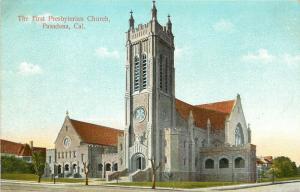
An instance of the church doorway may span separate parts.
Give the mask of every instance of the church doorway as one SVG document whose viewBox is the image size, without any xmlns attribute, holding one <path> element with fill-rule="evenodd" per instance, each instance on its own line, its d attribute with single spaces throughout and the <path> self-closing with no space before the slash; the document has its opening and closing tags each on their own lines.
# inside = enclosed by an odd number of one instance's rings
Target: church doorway
<svg viewBox="0 0 300 192">
<path fill-rule="evenodd" d="M 145 159 L 143 154 L 139 153 L 137 154 L 135 154 L 132 158 L 132 171 L 142 170 L 145 169 L 146 164 Z"/>
<path fill-rule="evenodd" d="M 136 161 L 136 168 L 138 169 L 142 169 L 142 157 L 138 157 Z"/>
<path fill-rule="evenodd" d="M 58 174 L 61 174 L 62 170 L 61 169 L 61 165 L 58 165 Z"/>
</svg>

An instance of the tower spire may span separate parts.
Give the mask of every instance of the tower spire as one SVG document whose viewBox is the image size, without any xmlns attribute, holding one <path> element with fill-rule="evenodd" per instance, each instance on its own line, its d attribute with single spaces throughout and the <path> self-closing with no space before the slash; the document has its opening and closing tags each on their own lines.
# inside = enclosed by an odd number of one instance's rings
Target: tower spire
<svg viewBox="0 0 300 192">
<path fill-rule="evenodd" d="M 133 11 L 131 9 L 130 14 L 129 25 L 130 29 L 133 29 L 134 27 L 134 19 L 132 13 L 133 15 Z"/>
<path fill-rule="evenodd" d="M 170 18 L 170 14 L 168 14 L 168 18 L 167 27 L 167 31 L 171 33 L 172 33 L 172 24 Z"/>
<path fill-rule="evenodd" d="M 155 4 L 155 0 L 151 1 L 153 2 L 152 11 L 152 20 L 157 20 L 157 10 Z"/>
</svg>

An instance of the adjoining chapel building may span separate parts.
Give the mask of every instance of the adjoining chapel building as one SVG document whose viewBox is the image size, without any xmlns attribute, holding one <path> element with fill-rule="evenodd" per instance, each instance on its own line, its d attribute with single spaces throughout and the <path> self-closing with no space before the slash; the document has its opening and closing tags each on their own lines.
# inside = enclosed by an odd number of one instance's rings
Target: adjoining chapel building
<svg viewBox="0 0 300 192">
<path fill-rule="evenodd" d="M 166 26 L 160 25 L 157 20 L 157 10 L 154 1 L 150 21 L 145 24 L 139 24 L 137 28 L 131 11 L 129 22 L 129 28 L 126 34 L 126 65 L 125 120 L 124 131 L 92 124 L 71 119 L 67 116 L 55 142 L 55 149 L 47 150 L 48 175 L 52 174 L 57 171 L 61 176 L 83 176 L 83 162 L 89 162 L 91 172 L 89 177 L 99 177 L 111 180 L 118 174 L 131 181 L 140 181 L 151 180 L 151 164 L 150 159 L 155 160 L 155 164 L 159 166 L 157 180 L 168 180 L 171 174 L 173 180 L 206 181 L 245 181 L 252 182 L 256 180 L 256 146 L 251 144 L 251 131 L 246 122 L 242 107 L 240 95 L 232 100 L 206 104 L 193 105 L 175 98 L 174 38 L 172 30 L 172 25 L 169 15 Z"/>
</svg>

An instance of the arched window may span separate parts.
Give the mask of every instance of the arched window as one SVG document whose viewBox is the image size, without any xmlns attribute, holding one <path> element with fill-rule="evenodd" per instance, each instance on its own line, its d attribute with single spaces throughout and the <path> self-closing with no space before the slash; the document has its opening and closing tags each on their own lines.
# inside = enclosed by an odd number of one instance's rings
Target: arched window
<svg viewBox="0 0 300 192">
<path fill-rule="evenodd" d="M 107 163 L 109 164 L 106 164 L 105 170 L 107 171 L 111 171 L 111 164 Z"/>
<path fill-rule="evenodd" d="M 159 62 L 159 76 L 160 90 L 164 89 L 163 88 L 163 57 L 164 56 L 160 55 Z"/>
<path fill-rule="evenodd" d="M 61 168 L 62 170 L 61 165 L 58 165 L 57 171 L 58 169 L 58 174 L 61 174 L 62 171 Z"/>
<path fill-rule="evenodd" d="M 214 167 L 214 160 L 210 159 L 207 159 L 205 162 L 205 168 L 208 169 L 213 169 Z"/>
<path fill-rule="evenodd" d="M 69 171 L 69 165 L 67 163 L 65 166 L 65 171 Z"/>
<path fill-rule="evenodd" d="M 235 159 L 235 168 L 244 168 L 245 166 L 245 160 L 243 158 L 239 157 Z"/>
<path fill-rule="evenodd" d="M 134 91 L 139 91 L 140 81 L 140 62 L 138 57 L 135 57 L 134 60 Z"/>
<path fill-rule="evenodd" d="M 72 169 L 75 173 L 76 171 L 77 165 L 75 164 L 73 164 Z"/>
<path fill-rule="evenodd" d="M 142 57 L 142 87 L 144 90 L 147 86 L 147 58 L 146 54 L 143 54 Z"/>
<path fill-rule="evenodd" d="M 103 166 L 101 162 L 99 165 L 98 163 L 98 171 L 102 171 L 103 170 Z"/>
<path fill-rule="evenodd" d="M 198 139 L 197 136 L 194 140 L 195 142 L 195 146 L 199 145 L 198 144 Z"/>
<path fill-rule="evenodd" d="M 225 158 L 223 158 L 219 160 L 219 168 L 228 168 L 229 166 L 229 160 Z"/>
<path fill-rule="evenodd" d="M 118 171 L 118 164 L 116 162 L 113 166 L 113 171 Z"/>
<path fill-rule="evenodd" d="M 235 144 L 236 146 L 241 145 L 245 144 L 244 143 L 244 136 L 241 124 L 238 124 L 235 130 Z"/>
</svg>

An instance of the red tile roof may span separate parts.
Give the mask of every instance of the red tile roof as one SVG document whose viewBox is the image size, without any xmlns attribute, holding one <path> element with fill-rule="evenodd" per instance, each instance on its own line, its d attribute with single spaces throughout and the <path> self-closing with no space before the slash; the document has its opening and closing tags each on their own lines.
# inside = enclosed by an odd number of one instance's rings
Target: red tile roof
<svg viewBox="0 0 300 192">
<path fill-rule="evenodd" d="M 1 153 L 12 154 L 12 155 L 21 156 L 31 156 L 32 154 L 32 152 L 30 146 L 27 144 L 18 143 L 6 140 L 0 139 L 1 145 Z M 37 147 L 33 147 L 33 151 L 35 152 L 39 151 L 38 152 L 46 153 L 46 148 Z"/>
<path fill-rule="evenodd" d="M 209 119 L 211 124 L 212 128 L 217 129 L 223 129 L 225 126 L 225 122 L 228 115 L 229 115 L 234 104 L 234 100 L 215 103 L 210 104 L 198 105 L 194 106 L 184 102 L 178 99 L 176 99 L 176 109 L 177 111 L 183 119 L 187 120 L 189 115 L 190 111 L 192 111 L 194 120 L 196 126 L 202 128 L 206 128 L 208 119 Z"/>
<path fill-rule="evenodd" d="M 236 100 L 227 100 L 229 101 L 224 101 L 220 102 L 212 103 L 197 105 L 195 106 L 197 107 L 211 110 L 218 111 L 223 113 L 230 114 L 234 105 L 235 101 Z"/>
<path fill-rule="evenodd" d="M 75 130 L 83 141 L 84 142 L 90 144 L 96 144 L 109 146 L 113 146 L 117 145 L 118 140 L 118 136 L 123 134 L 123 131 L 121 130 L 103 126 L 84 122 L 72 119 L 70 119 L 70 121 Z"/>
<path fill-rule="evenodd" d="M 273 160 L 273 157 L 271 156 L 266 156 L 264 157 L 257 157 L 256 161 L 258 165 L 259 164 L 272 164 Z"/>
</svg>

